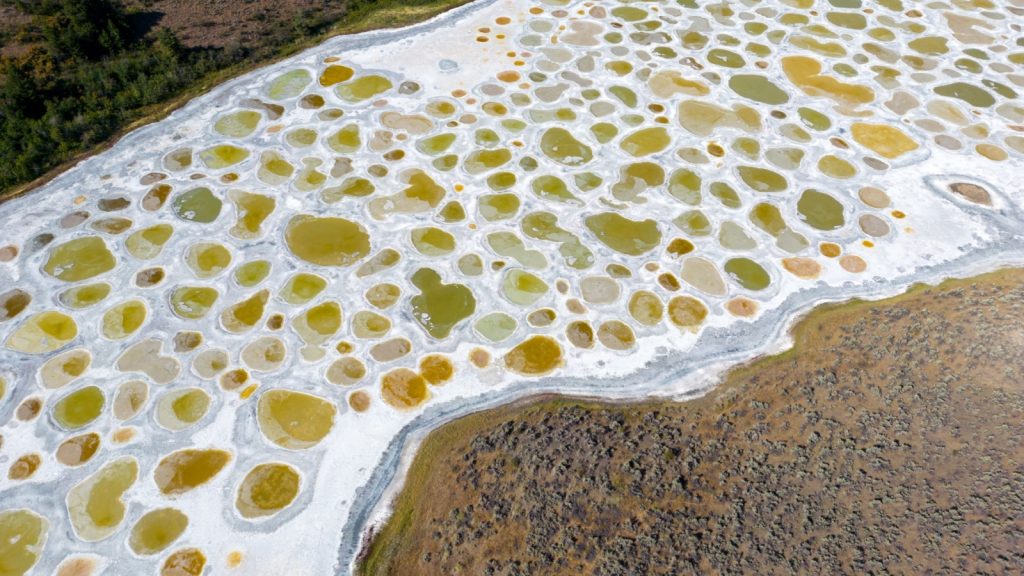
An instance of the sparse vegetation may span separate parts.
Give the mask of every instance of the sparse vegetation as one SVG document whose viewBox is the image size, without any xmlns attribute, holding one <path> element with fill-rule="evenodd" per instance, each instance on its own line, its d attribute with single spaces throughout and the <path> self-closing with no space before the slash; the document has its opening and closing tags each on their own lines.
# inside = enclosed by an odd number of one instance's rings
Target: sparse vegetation
<svg viewBox="0 0 1024 576">
<path fill-rule="evenodd" d="M 0 200 L 15 187 L 36 179 L 73 158 L 110 141 L 120 131 L 139 121 L 157 118 L 188 98 L 239 72 L 293 52 L 331 34 L 407 24 L 460 4 L 465 0 L 347 0 L 330 8 L 298 10 L 288 18 L 271 21 L 265 11 L 253 12 L 253 20 L 264 20 L 247 40 L 226 45 L 186 46 L 171 27 L 147 27 L 142 17 L 153 2 L 132 2 L 130 9 L 117 0 L 2 0 L 4 14 L 30 17 L 22 24 L 1 30 L 5 47 L 17 42 L 19 50 L 0 59 L 0 167 Z"/>
<path fill-rule="evenodd" d="M 362 575 L 691 574 L 999 574 L 1016 572 L 1024 562 L 1024 535 L 1019 520 L 1024 514 L 1024 348 L 1024 271 L 1010 270 L 932 287 L 919 286 L 906 295 L 880 302 L 858 302 L 817 310 L 797 326 L 793 351 L 742 366 L 708 396 L 686 403 L 613 404 L 552 397 L 472 415 L 438 429 L 426 439 L 396 502 L 394 516 L 373 539 L 360 566 Z"/>
</svg>

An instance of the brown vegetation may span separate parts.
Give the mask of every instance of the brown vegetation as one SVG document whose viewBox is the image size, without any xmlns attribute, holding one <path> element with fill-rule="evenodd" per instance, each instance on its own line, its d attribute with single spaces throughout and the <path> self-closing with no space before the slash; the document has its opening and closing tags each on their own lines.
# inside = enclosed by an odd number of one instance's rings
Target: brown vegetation
<svg viewBox="0 0 1024 576">
<path fill-rule="evenodd" d="M 336 21 L 350 9 L 350 1 L 327 2 L 323 0 L 250 0 L 243 2 L 225 2 L 221 0 L 132 0 L 125 3 L 129 8 L 151 16 L 157 27 L 167 27 L 173 31 L 186 47 L 227 47 L 239 44 L 264 44 L 268 42 L 266 34 L 272 34 L 279 29 L 297 26 L 307 26 L 312 23 Z"/>
<path fill-rule="evenodd" d="M 1024 271 L 1004 271 L 972 279 L 916 288 L 906 295 L 876 303 L 856 302 L 814 312 L 795 329 L 795 350 L 743 366 L 704 398 L 684 403 L 611 404 L 551 397 L 466 417 L 431 433 L 416 458 L 391 519 L 373 541 L 362 566 L 364 574 L 576 575 L 803 573 L 1006 574 L 1020 571 L 1024 556 Z"/>
</svg>

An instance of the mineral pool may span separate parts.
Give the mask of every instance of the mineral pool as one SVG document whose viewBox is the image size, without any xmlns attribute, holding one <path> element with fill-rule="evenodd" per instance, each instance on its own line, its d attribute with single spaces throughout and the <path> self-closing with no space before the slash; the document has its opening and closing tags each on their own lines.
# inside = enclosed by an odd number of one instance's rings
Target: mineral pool
<svg viewBox="0 0 1024 576">
<path fill-rule="evenodd" d="M 381 518 L 419 433 L 471 407 L 547 390 L 619 397 L 683 393 L 706 385 L 719 364 L 774 348 L 791 316 L 817 301 L 890 292 L 915 281 L 1019 258 L 1024 167 L 1024 5 L 1018 0 L 938 0 L 931 2 L 836 0 L 646 1 L 482 0 L 414 28 L 337 39 L 226 84 L 74 168 L 39 190 L 0 208 L 0 574 L 296 575 L 349 574 L 362 532 Z"/>
</svg>

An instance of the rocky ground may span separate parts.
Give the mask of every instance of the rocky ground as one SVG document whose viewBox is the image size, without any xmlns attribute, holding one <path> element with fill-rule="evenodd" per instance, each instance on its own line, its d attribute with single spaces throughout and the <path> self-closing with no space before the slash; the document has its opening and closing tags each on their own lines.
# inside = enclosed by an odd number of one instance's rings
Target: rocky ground
<svg viewBox="0 0 1024 576">
<path fill-rule="evenodd" d="M 610 404 L 550 397 L 467 417 L 435 431 L 420 449 L 390 522 L 374 538 L 363 563 L 364 574 L 422 575 L 657 574 L 1009 574 L 1024 567 L 1024 271 L 1004 271 L 972 279 L 954 281 L 877 303 L 859 302 L 816 311 L 795 329 L 796 348 L 780 356 L 758 360 L 733 372 L 725 383 L 701 399 L 684 403 Z"/>
</svg>

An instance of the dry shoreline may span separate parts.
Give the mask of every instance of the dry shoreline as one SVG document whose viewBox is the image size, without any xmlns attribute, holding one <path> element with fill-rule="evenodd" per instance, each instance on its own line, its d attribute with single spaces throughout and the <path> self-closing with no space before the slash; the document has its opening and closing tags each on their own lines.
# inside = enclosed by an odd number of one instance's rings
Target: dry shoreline
<svg viewBox="0 0 1024 576">
<path fill-rule="evenodd" d="M 646 495 L 656 513 L 643 508 L 629 508 L 630 491 L 602 485 L 580 487 L 579 474 L 629 480 L 623 471 L 601 460 L 620 460 L 615 440 L 636 442 L 686 421 L 684 437 L 697 438 L 698 445 L 667 441 L 662 448 L 680 449 L 684 462 L 688 454 L 701 454 L 701 421 L 727 422 L 741 430 L 755 430 L 758 425 L 777 429 L 757 432 L 793 450 L 804 449 L 803 457 L 826 468 L 844 465 L 838 451 L 830 458 L 815 462 L 807 439 L 818 434 L 817 446 L 828 446 L 828 430 L 801 430 L 802 440 L 778 426 L 790 424 L 794 416 L 784 412 L 803 406 L 801 387 L 771 379 L 773 374 L 796 380 L 806 374 L 814 394 L 836 393 L 843 402 L 816 406 L 820 419 L 843 422 L 844 414 L 830 415 L 829 410 L 868 412 L 892 416 L 894 421 L 960 408 L 943 403 L 899 406 L 905 413 L 890 414 L 872 390 L 888 390 L 886 381 L 869 386 L 872 373 L 892 375 L 892 359 L 887 355 L 902 354 L 904 375 L 921 388 L 912 392 L 926 397 L 940 389 L 920 382 L 962 381 L 962 396 L 980 403 L 984 399 L 1010 397 L 997 407 L 1006 412 L 1024 411 L 1024 390 L 1007 375 L 1024 370 L 1018 341 L 1024 319 L 1024 270 L 1007 269 L 967 279 L 948 280 L 936 286 L 916 285 L 904 294 L 880 301 L 853 301 L 816 308 L 793 327 L 794 347 L 778 355 L 755 359 L 730 371 L 724 383 L 698 399 L 682 403 L 647 400 L 627 403 L 542 395 L 495 409 L 476 413 L 441 427 L 427 437 L 416 455 L 394 507 L 394 513 L 372 540 L 360 563 L 360 574 L 451 573 L 621 573 L 601 563 L 612 537 L 593 533 L 600 522 L 602 505 L 619 511 L 613 517 L 640 519 L 645 535 L 663 538 L 665 530 L 694 529 L 669 520 L 659 526 L 649 519 L 672 508 L 651 494 Z M 660 478 L 672 468 L 658 465 L 656 459 L 635 464 L 647 480 L 626 485 L 642 493 L 663 490 L 675 506 L 707 521 L 721 517 L 721 510 L 700 509 L 692 500 L 698 495 L 705 501 L 719 500 L 708 485 L 734 495 L 724 488 L 738 486 L 751 491 L 750 500 L 757 501 L 759 485 L 710 480 L 704 488 L 692 476 L 712 464 L 697 457 L 696 467 L 680 475 L 686 488 L 671 488 L 649 478 Z M 909 486 L 944 479 L 962 483 L 977 479 L 955 466 L 965 455 L 927 452 L 927 446 L 914 453 L 898 447 L 908 439 L 881 436 L 879 442 L 896 442 L 883 456 L 907 461 L 938 455 L 953 463 L 905 476 Z M 980 554 L 965 553 L 945 560 L 941 556 L 931 559 L 914 553 L 938 549 L 922 537 L 914 542 L 876 543 L 875 551 L 904 548 L 902 561 L 905 569 L 952 567 L 954 561 L 979 568 L 985 564 Z M 886 343 L 891 350 L 874 350 L 871 363 L 837 347 L 826 355 L 835 366 L 818 367 L 825 380 L 836 382 L 816 385 L 809 371 L 820 355 L 815 346 L 858 324 L 862 333 L 844 336 L 854 348 L 863 341 Z M 869 568 L 876 559 L 868 549 L 860 559 L 837 556 L 826 558 L 832 565 L 798 563 L 788 567 L 813 570 Z M 699 569 L 750 570 L 753 567 L 730 564 L 722 550 L 691 548 L 690 559 L 698 557 L 704 562 Z M 660 427 L 648 427 L 644 435 L 607 431 L 592 437 L 585 434 L 593 426 L 614 427 L 618 417 L 626 428 L 643 429 L 642 416 L 654 418 Z M 875 525 L 865 524 L 864 537 L 891 535 L 892 519 L 901 513 L 898 503 L 887 515 L 879 514 Z M 697 571 L 697 566 L 682 566 L 682 557 L 653 557 L 643 571 L 665 573 L 662 569 Z M 1016 547 L 1019 537 L 989 537 L 973 546 Z M 985 349 L 1003 350 L 1007 341 L 1018 343 L 1000 362 L 983 356 Z M 878 487 L 852 476 L 850 494 L 867 494 Z M 819 546 L 842 540 L 850 534 L 827 534 L 831 540 L 807 531 L 803 538 L 818 539 Z M 706 528 L 705 542 L 713 541 L 731 528 L 726 521 L 716 528 Z M 786 455 L 751 449 L 744 458 L 757 462 L 759 457 L 785 459 Z M 786 500 L 785 482 L 779 480 L 778 470 L 760 480 L 782 484 L 782 490 L 770 498 Z M 755 535 L 729 533 L 748 545 L 771 546 Z M 938 343 L 955 336 L 966 351 L 941 350 Z M 539 474 L 541 470 L 561 469 L 565 485 Z M 584 450 L 611 450 L 616 454 L 606 458 L 588 459 Z M 1003 450 L 973 438 L 970 443 L 981 453 Z M 588 550 L 580 557 L 573 550 L 554 548 L 575 541 Z M 575 438 L 582 446 L 561 451 L 552 445 Z M 934 348 L 930 362 L 921 363 L 920 346 Z M 809 503 L 793 496 L 805 509 L 826 508 L 834 504 Z M 935 500 L 956 500 L 960 495 L 950 488 Z M 630 555 L 614 557 L 634 570 L 642 568 L 629 560 Z M 564 563 L 544 563 L 545 546 L 552 558 L 563 557 Z M 533 438 L 543 430 L 557 438 L 552 442 Z M 988 567 L 998 569 L 1000 554 L 992 552 Z M 728 461 L 729 448 L 724 442 L 715 449 Z M 915 425 L 942 436 L 943 427 Z M 751 401 L 771 405 L 774 410 L 751 408 Z M 999 410 L 988 421 L 1006 424 Z M 732 438 L 732 449 L 742 451 L 743 441 Z M 904 326 L 909 320 L 935 330 Z M 879 336 L 864 335 L 870 322 Z M 846 384 L 853 373 L 862 387 Z M 819 492 L 829 479 L 815 478 Z M 564 540 L 564 531 L 573 530 L 575 540 Z M 544 460 L 544 466 L 534 467 L 531 458 Z M 866 471 L 883 475 L 868 462 Z M 1009 450 L 1023 451 L 1011 439 Z M 953 556 L 955 543 L 943 543 Z M 886 495 L 890 502 L 902 502 L 898 496 Z M 563 500 L 546 496 L 562 491 Z M 972 487 L 964 487 L 961 495 L 970 496 Z M 590 499 L 579 501 L 578 488 Z M 594 540 L 605 544 L 595 548 L 587 543 Z M 960 421 L 978 414 L 959 414 Z M 728 510 L 728 498 L 717 506 Z M 996 509 L 1006 502 L 989 502 Z M 986 519 L 997 526 L 1002 519 Z"/>
</svg>

